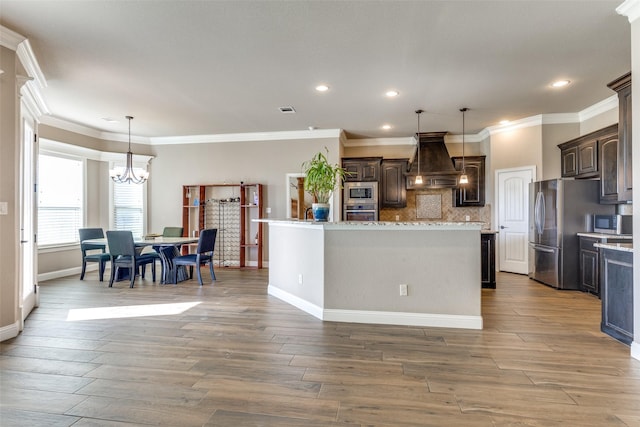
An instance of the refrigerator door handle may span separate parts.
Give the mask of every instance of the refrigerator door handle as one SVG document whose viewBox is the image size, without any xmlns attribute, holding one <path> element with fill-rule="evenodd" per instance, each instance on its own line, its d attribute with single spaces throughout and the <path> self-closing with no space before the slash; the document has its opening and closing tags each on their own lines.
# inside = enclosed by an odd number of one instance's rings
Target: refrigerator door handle
<svg viewBox="0 0 640 427">
<path fill-rule="evenodd" d="M 542 192 L 539 191 L 536 195 L 536 197 L 534 209 L 534 223 L 536 230 L 539 235 L 542 234 L 540 215 L 541 204 Z"/>
<path fill-rule="evenodd" d="M 534 250 L 547 253 L 553 253 L 556 252 L 552 249 L 550 249 L 542 247 L 535 245 L 533 245 Z"/>
<path fill-rule="evenodd" d="M 546 204 L 545 197 L 543 192 L 540 192 L 541 200 L 541 205 L 540 203 L 541 208 L 540 223 L 540 234 L 542 234 L 544 230 L 546 218 Z"/>
</svg>

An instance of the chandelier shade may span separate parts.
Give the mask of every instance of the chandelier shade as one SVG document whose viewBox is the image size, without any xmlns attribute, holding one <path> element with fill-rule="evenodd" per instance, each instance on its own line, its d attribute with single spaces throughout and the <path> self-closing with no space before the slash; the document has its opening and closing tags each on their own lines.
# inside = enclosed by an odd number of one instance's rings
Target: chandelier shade
<svg viewBox="0 0 640 427">
<path fill-rule="evenodd" d="M 129 121 L 128 146 L 128 151 L 126 155 L 126 164 L 125 168 L 119 167 L 110 170 L 110 178 L 116 183 L 126 183 L 141 184 L 147 181 L 149 174 L 147 170 L 139 170 L 139 171 L 137 176 L 133 167 L 133 154 L 131 150 L 131 124 L 132 116 L 124 116 Z"/>
</svg>

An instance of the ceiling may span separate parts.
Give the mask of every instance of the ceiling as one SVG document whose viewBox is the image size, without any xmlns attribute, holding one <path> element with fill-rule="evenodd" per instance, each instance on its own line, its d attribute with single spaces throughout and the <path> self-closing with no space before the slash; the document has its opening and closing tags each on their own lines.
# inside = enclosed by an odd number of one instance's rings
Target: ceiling
<svg viewBox="0 0 640 427">
<path fill-rule="evenodd" d="M 576 113 L 615 94 L 605 85 L 630 70 L 630 25 L 626 17 L 615 13 L 622 0 L 604 1 L 244 1 L 52 1 L 1 0 L 0 24 L 28 38 L 48 85 L 41 92 L 53 117 L 106 132 L 127 133 L 126 115 L 133 115 L 132 134 L 144 137 L 166 137 L 323 129 L 344 129 L 348 138 L 408 137 L 416 131 L 415 109 L 422 108 L 421 131 L 462 132 L 460 107 L 466 107 L 466 134 L 476 133 L 505 119 L 516 120 L 541 114 Z M 572 81 L 564 89 L 552 89 L 549 83 L 560 78 Z M 282 114 L 278 109 L 284 106 L 293 106 L 296 114 Z M 330 89 L 319 94 L 314 88 L 324 82 Z M 400 93 L 395 99 L 384 96 L 392 88 Z M 118 123 L 108 123 L 104 118 L 118 119 Z M 393 127 L 382 131 L 383 123 Z"/>
</svg>

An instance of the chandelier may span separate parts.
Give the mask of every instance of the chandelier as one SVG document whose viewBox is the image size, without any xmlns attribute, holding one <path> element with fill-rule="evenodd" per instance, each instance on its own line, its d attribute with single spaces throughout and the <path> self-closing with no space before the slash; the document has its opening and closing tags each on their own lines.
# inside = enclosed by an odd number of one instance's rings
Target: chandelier
<svg viewBox="0 0 640 427">
<path fill-rule="evenodd" d="M 420 167 L 420 116 L 424 111 L 420 109 L 419 109 L 415 111 L 415 112 L 417 116 L 417 149 L 416 151 L 418 159 L 417 158 L 418 162 L 417 164 L 418 168 L 417 176 L 415 178 L 415 184 L 419 185 L 423 184 L 423 178 L 421 174 Z"/>
<path fill-rule="evenodd" d="M 132 116 L 124 116 L 129 122 L 129 129 L 128 150 L 126 160 L 126 168 L 118 167 L 110 170 L 110 178 L 116 183 L 128 183 L 141 184 L 147 181 L 149 174 L 147 170 L 139 170 L 139 178 L 135 173 L 133 167 L 133 154 L 131 150 L 131 124 Z"/>
<path fill-rule="evenodd" d="M 459 110 L 462 112 L 462 173 L 459 178 L 459 184 L 463 185 L 469 183 L 468 177 L 466 173 L 465 164 L 465 112 L 469 110 L 466 107 Z"/>
</svg>

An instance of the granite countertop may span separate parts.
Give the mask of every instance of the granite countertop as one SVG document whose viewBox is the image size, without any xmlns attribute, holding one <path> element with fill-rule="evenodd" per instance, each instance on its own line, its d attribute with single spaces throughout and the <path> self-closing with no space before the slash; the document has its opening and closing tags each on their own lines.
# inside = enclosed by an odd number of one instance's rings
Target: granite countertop
<svg viewBox="0 0 640 427">
<path fill-rule="evenodd" d="M 400 230 L 404 229 L 425 230 L 476 230 L 480 231 L 484 224 L 481 222 L 457 222 L 435 221 L 350 221 L 328 222 L 317 222 L 310 220 L 282 219 L 253 219 L 252 222 L 263 222 L 271 224 L 299 227 L 312 227 L 328 229 L 361 229 Z"/>
<path fill-rule="evenodd" d="M 598 233 L 590 232 L 580 232 L 576 234 L 581 237 L 588 237 L 600 239 L 619 239 L 632 240 L 633 236 L 634 235 L 628 234 L 619 234 L 621 235 L 613 234 Z"/>
<path fill-rule="evenodd" d="M 615 250 L 623 252 L 633 252 L 633 245 L 630 243 L 595 243 L 594 246 L 595 247 L 606 249 Z"/>
</svg>

